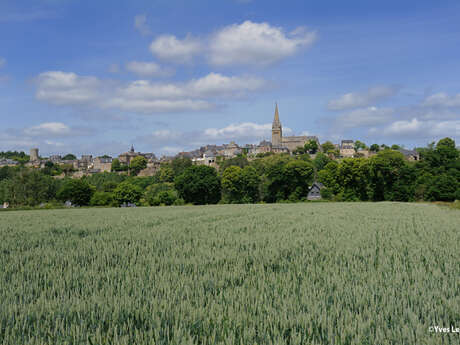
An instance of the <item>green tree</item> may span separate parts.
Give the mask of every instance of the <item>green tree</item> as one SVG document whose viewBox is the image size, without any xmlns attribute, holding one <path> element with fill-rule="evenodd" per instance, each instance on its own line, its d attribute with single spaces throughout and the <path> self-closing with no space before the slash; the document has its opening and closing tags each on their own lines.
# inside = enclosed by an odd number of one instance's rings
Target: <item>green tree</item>
<svg viewBox="0 0 460 345">
<path fill-rule="evenodd" d="M 391 150 L 398 150 L 402 148 L 398 145 L 396 143 L 395 145 L 394 143 L 391 147 Z"/>
<path fill-rule="evenodd" d="M 122 167 L 120 162 L 119 159 L 116 158 L 112 160 L 111 167 L 111 171 L 113 172 L 117 172 L 122 170 Z"/>
<path fill-rule="evenodd" d="M 315 154 L 318 150 L 319 149 L 318 144 L 316 140 L 310 139 L 304 146 L 305 152 L 312 154 Z"/>
<path fill-rule="evenodd" d="M 354 146 L 355 152 L 359 152 L 357 151 L 361 149 L 366 149 L 367 147 L 365 143 L 358 140 L 357 139 L 354 143 Z"/>
<path fill-rule="evenodd" d="M 89 205 L 91 199 L 95 191 L 95 187 L 89 184 L 86 180 L 82 179 L 67 179 L 59 189 L 57 194 L 57 198 L 62 201 L 70 200 L 73 204 L 81 206 Z"/>
<path fill-rule="evenodd" d="M 340 197 L 343 200 L 368 200 L 368 175 L 369 173 L 368 160 L 363 158 L 345 158 L 339 165 L 337 173 L 337 181 L 341 188 Z"/>
<path fill-rule="evenodd" d="M 403 155 L 399 152 L 391 150 L 383 150 L 368 160 L 369 164 L 369 186 L 370 198 L 375 201 L 389 200 L 393 200 L 393 192 L 394 186 L 399 177 L 401 169 L 406 165 Z"/>
<path fill-rule="evenodd" d="M 174 183 L 158 183 L 160 184 L 155 184 L 148 186 L 144 194 L 144 198 L 147 203 L 151 206 L 157 206 L 164 205 L 168 206 L 174 204 L 178 198 L 178 194 L 174 187 Z"/>
<path fill-rule="evenodd" d="M 283 198 L 293 200 L 299 200 L 302 198 L 307 196 L 310 184 L 313 180 L 314 176 L 314 169 L 313 165 L 302 160 L 292 160 L 285 165 L 283 169 L 283 177 L 285 185 L 285 194 Z"/>
<path fill-rule="evenodd" d="M 175 178 L 175 187 L 179 194 L 187 203 L 200 204 L 215 204 L 220 200 L 221 194 L 221 187 L 219 178 L 215 169 L 208 166 L 201 165 L 199 166 L 191 166 L 184 170 L 184 172 Z"/>
<path fill-rule="evenodd" d="M 67 154 L 63 157 L 61 158 L 64 160 L 76 160 L 77 158 L 74 154 L 68 153 L 70 154 Z"/>
<path fill-rule="evenodd" d="M 324 184 L 333 194 L 337 194 L 341 192 L 341 187 L 338 181 L 338 173 L 339 163 L 335 161 L 330 161 L 323 169 L 318 172 L 318 181 Z"/>
<path fill-rule="evenodd" d="M 427 191 L 427 199 L 434 201 L 454 201 L 459 194 L 460 185 L 457 179 L 452 176 L 446 174 L 442 174 L 434 177 L 431 182 L 432 182 Z"/>
<path fill-rule="evenodd" d="M 139 172 L 147 167 L 147 160 L 145 157 L 141 156 L 135 156 L 131 161 L 129 167 L 130 171 L 129 169 L 131 175 L 136 176 L 140 173 Z"/>
<path fill-rule="evenodd" d="M 243 168 L 248 165 L 249 165 L 249 163 L 246 157 L 241 155 L 234 157 L 229 159 L 223 160 L 219 166 L 219 167 L 221 171 L 225 171 L 228 167 L 233 166 L 237 166 L 241 168 Z"/>
<path fill-rule="evenodd" d="M 377 144 L 372 144 L 369 149 L 372 152 L 379 152 L 380 148 L 381 147 Z"/>
<path fill-rule="evenodd" d="M 125 181 L 120 183 L 114 191 L 114 198 L 118 206 L 124 203 L 131 203 L 135 204 L 138 203 L 142 195 L 142 191 L 141 188 L 133 184 L 129 181 Z"/>
<path fill-rule="evenodd" d="M 172 183 L 174 180 L 174 172 L 171 166 L 167 165 L 162 165 L 164 166 L 161 166 L 159 171 L 158 171 L 157 175 L 159 182 L 166 183 Z"/>
<path fill-rule="evenodd" d="M 93 206 L 109 206 L 114 205 L 114 194 L 110 192 L 98 191 L 93 194 L 93 195 L 90 201 L 90 205 Z"/>
<path fill-rule="evenodd" d="M 258 201 L 259 185 L 259 177 L 256 171 L 253 167 L 247 166 L 242 169 L 238 166 L 231 166 L 224 170 L 222 177 L 222 189 L 225 201 L 231 203 L 252 203 Z"/>
<path fill-rule="evenodd" d="M 186 169 L 192 166 L 192 162 L 191 159 L 184 157 L 176 157 L 170 163 L 174 173 L 174 177 L 176 177 L 183 173 Z"/>
<path fill-rule="evenodd" d="M 313 163 L 317 171 L 323 170 L 325 166 L 330 162 L 331 162 L 331 158 L 325 154 L 320 152 L 316 155 L 316 156 L 313 161 Z"/>
</svg>

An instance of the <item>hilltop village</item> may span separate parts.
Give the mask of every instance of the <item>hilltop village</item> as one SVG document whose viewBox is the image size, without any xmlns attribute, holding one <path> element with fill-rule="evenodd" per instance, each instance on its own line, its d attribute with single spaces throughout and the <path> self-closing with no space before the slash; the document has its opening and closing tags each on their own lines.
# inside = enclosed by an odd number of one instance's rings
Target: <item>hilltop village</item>
<svg viewBox="0 0 460 345">
<path fill-rule="evenodd" d="M 24 166 L 36 168 L 44 168 L 51 163 L 62 167 L 63 172 L 56 178 L 70 176 L 77 178 L 103 172 L 120 171 L 129 171 L 128 168 L 135 157 L 144 157 L 147 165 L 139 172 L 137 176 L 154 176 L 163 163 L 167 163 L 176 157 L 190 158 L 195 165 L 203 165 L 212 166 L 218 169 L 220 161 L 244 155 L 250 160 L 272 154 L 284 153 L 292 155 L 305 153 L 309 153 L 313 159 L 318 151 L 325 153 L 332 159 L 356 157 L 369 157 L 376 154 L 382 147 L 373 145 L 369 148 L 359 141 L 349 140 L 343 140 L 338 144 L 334 144 L 328 141 L 321 144 L 317 136 L 283 136 L 283 132 L 278 107 L 276 104 L 272 126 L 272 141 L 263 140 L 258 144 L 248 144 L 241 146 L 232 141 L 228 144 L 216 145 L 206 145 L 192 151 L 179 153 L 174 157 L 164 156 L 158 159 L 154 153 L 136 152 L 133 145 L 128 152 L 121 153 L 116 159 L 109 156 L 94 157 L 90 155 L 83 155 L 78 159 L 72 155 L 63 156 L 59 155 L 52 155 L 46 158 L 39 157 L 39 148 L 31 148 L 29 161 Z M 398 147 L 397 150 L 401 152 L 407 160 L 414 161 L 419 160 L 419 154 L 413 150 L 406 150 Z M 0 167 L 20 165 L 18 161 L 6 158 L 0 158 Z"/>
</svg>

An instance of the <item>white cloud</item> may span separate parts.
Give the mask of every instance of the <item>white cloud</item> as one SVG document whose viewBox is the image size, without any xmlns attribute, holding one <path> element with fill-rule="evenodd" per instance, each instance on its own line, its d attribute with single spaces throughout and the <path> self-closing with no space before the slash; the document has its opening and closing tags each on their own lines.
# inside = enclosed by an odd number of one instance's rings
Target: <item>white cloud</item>
<svg viewBox="0 0 460 345">
<path fill-rule="evenodd" d="M 261 138 L 271 136 L 272 123 L 263 124 L 259 124 L 248 122 L 244 123 L 236 124 L 231 124 L 223 128 L 208 128 L 203 131 L 204 136 L 214 139 L 230 139 Z"/>
<path fill-rule="evenodd" d="M 458 136 L 460 135 L 460 120 L 446 121 L 427 121 L 419 120 L 414 118 L 409 121 L 404 120 L 394 122 L 383 129 L 383 134 L 390 136 L 406 136 L 429 137 Z"/>
<path fill-rule="evenodd" d="M 37 99 L 59 105 L 66 105 L 85 104 L 97 101 L 100 96 L 101 83 L 96 77 L 79 76 L 74 73 L 67 73 L 59 71 L 48 71 L 40 74 L 37 79 L 38 87 L 36 93 L 36 97 Z"/>
<path fill-rule="evenodd" d="M 173 35 L 163 35 L 155 39 L 150 46 L 150 51 L 156 56 L 161 59 L 169 62 L 184 63 L 190 63 L 193 59 L 193 57 L 201 53 L 203 49 L 200 41 L 188 35 L 182 40 L 178 39 Z"/>
<path fill-rule="evenodd" d="M 47 123 L 43 123 L 39 125 L 27 128 L 23 131 L 28 135 L 35 136 L 58 135 L 64 135 L 69 133 L 70 132 L 70 128 L 66 125 L 62 123 L 58 122 L 49 122 Z"/>
<path fill-rule="evenodd" d="M 40 100 L 59 105 L 85 105 L 100 108 L 111 108 L 142 113 L 169 112 L 212 110 L 217 106 L 216 101 L 228 98 L 246 96 L 250 93 L 263 90 L 266 84 L 264 80 L 252 77 L 230 77 L 215 73 L 211 73 L 204 77 L 186 82 L 153 82 L 145 80 L 137 80 L 125 85 L 118 86 L 110 81 L 103 81 L 93 77 L 84 77 L 71 73 L 54 71 L 41 73 L 37 79 L 37 88 L 36 97 Z"/>
<path fill-rule="evenodd" d="M 457 95 L 449 96 L 448 94 L 444 93 L 438 93 L 428 97 L 423 101 L 422 105 L 425 106 L 447 107 L 460 107 L 460 93 L 456 94 Z"/>
<path fill-rule="evenodd" d="M 241 24 L 236 24 L 225 27 L 213 36 L 210 43 L 210 60 L 212 64 L 219 65 L 241 65 L 245 64 L 254 65 L 269 65 L 294 54 L 300 49 L 307 47 L 313 44 L 317 36 L 315 32 L 309 32 L 302 28 L 300 28 L 288 34 L 285 33 L 282 28 L 272 26 L 267 23 L 255 23 L 250 21 L 246 21 Z"/>
<path fill-rule="evenodd" d="M 357 109 L 350 112 L 342 115 L 337 118 L 338 125 L 345 128 L 351 128 L 371 126 L 386 123 L 389 121 L 394 114 L 394 110 L 391 108 L 385 108 L 369 107 L 367 108 Z"/>
<path fill-rule="evenodd" d="M 151 34 L 151 32 L 147 24 L 147 16 L 144 14 L 139 14 L 141 15 L 136 15 L 134 19 L 134 25 L 135 29 L 139 31 L 142 35 L 147 35 Z"/>
<path fill-rule="evenodd" d="M 120 72 L 120 66 L 117 64 L 111 64 L 109 67 L 108 71 L 111 73 L 116 73 Z"/>
<path fill-rule="evenodd" d="M 363 92 L 359 92 L 349 93 L 343 95 L 337 99 L 331 100 L 328 104 L 328 109 L 333 110 L 343 110 L 357 108 L 362 107 L 366 107 L 372 104 L 389 98 L 393 96 L 398 92 L 398 88 L 394 86 L 374 86 Z"/>
<path fill-rule="evenodd" d="M 146 62 L 132 61 L 126 64 L 126 68 L 127 70 L 136 74 L 140 76 L 169 76 L 174 72 L 171 70 L 166 70 L 161 68 L 157 63 L 153 62 Z"/>
<path fill-rule="evenodd" d="M 1 57 L 0 58 L 0 67 L 1 69 L 4 65 L 5 67 L 6 61 L 6 59 Z"/>
</svg>

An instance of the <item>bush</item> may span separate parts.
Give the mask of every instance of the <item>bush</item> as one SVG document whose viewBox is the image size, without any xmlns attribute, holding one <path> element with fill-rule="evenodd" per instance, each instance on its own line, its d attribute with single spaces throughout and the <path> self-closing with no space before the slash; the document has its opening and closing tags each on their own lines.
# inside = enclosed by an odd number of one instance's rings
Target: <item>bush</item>
<svg viewBox="0 0 460 345">
<path fill-rule="evenodd" d="M 95 192 L 91 199 L 90 204 L 92 206 L 109 206 L 114 205 L 114 197 L 113 193 L 109 192 Z"/>
<path fill-rule="evenodd" d="M 192 166 L 188 168 L 180 175 L 175 180 L 175 187 L 179 194 L 187 203 L 200 204 L 215 204 L 221 199 L 221 188 L 220 181 L 214 168 L 207 166 L 201 165 L 199 166 Z"/>
<path fill-rule="evenodd" d="M 89 205 L 91 198 L 95 191 L 95 187 L 91 185 L 84 180 L 80 179 L 67 179 L 64 183 L 59 190 L 57 194 L 57 198 L 62 201 L 70 200 L 73 204 L 81 206 Z"/>
<path fill-rule="evenodd" d="M 174 187 L 173 183 L 160 183 L 149 186 L 144 194 L 144 198 L 147 203 L 151 206 L 168 205 L 173 205 L 178 198 L 178 194 Z"/>
<path fill-rule="evenodd" d="M 132 184 L 128 181 L 123 181 L 114 191 L 114 197 L 115 201 L 118 206 L 124 203 L 134 203 L 134 204 L 138 203 L 142 195 L 142 191 L 139 187 Z"/>
</svg>

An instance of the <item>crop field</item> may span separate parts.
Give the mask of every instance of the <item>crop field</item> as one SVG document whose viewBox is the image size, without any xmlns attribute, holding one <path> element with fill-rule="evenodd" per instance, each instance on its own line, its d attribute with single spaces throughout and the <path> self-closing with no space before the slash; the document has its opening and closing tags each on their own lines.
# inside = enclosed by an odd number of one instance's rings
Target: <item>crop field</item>
<svg viewBox="0 0 460 345">
<path fill-rule="evenodd" d="M 296 204 L 196 206 L 119 209 L 77 209 L 0 212 L 0 344 L 254 344 L 459 344 L 460 334 L 430 332 L 430 326 L 460 327 L 460 211 L 434 205 L 394 203 L 300 203 Z"/>
</svg>

